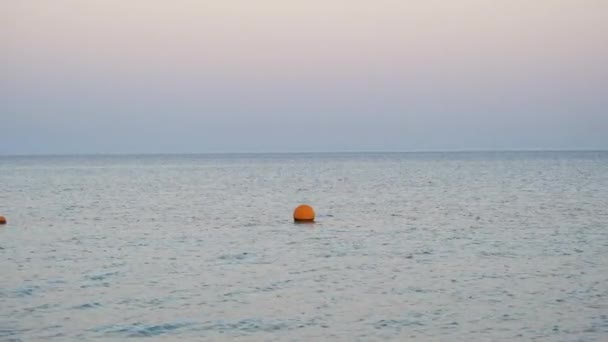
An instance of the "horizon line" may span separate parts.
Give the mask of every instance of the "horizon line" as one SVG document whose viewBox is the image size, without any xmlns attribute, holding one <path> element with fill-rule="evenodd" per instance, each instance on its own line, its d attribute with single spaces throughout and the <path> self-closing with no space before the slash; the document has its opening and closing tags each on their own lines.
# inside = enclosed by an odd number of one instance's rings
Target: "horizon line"
<svg viewBox="0 0 608 342">
<path fill-rule="evenodd" d="M 0 153 L 0 157 L 66 157 L 89 156 L 149 156 L 172 155 L 279 155 L 298 154 L 302 155 L 309 154 L 386 154 L 431 153 L 517 153 L 544 152 L 608 152 L 608 149 L 593 149 L 589 148 L 573 149 L 546 149 L 532 148 L 530 149 L 431 149 L 409 150 L 347 150 L 325 151 L 244 151 L 240 152 L 236 151 L 191 152 L 98 152 L 54 153 L 42 153 L 22 154 L 24 153 L 8 154 Z"/>
</svg>

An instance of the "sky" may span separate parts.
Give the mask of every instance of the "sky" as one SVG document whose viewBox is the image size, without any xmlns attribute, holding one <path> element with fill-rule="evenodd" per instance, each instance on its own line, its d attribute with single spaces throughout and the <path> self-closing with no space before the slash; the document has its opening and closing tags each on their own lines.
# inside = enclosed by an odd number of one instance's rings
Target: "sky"
<svg viewBox="0 0 608 342">
<path fill-rule="evenodd" d="M 275 152 L 581 149 L 608 149 L 608 0 L 214 0 L 9 0 L 0 2 L 0 154 Z"/>
</svg>

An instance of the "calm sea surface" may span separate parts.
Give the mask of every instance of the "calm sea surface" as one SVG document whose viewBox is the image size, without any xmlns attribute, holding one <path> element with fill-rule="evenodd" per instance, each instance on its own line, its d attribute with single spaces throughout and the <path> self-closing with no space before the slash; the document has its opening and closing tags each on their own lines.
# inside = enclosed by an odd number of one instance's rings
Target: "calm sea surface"
<svg viewBox="0 0 608 342">
<path fill-rule="evenodd" d="M 364 341 L 382 340 L 499 341 L 525 340 L 552 341 L 608 341 L 608 152 L 522 152 L 498 153 L 315 154 L 33 157 L 0 157 L 0 215 L 6 216 L 10 224 L 0 227 L 0 340 L 123 340 L 129 336 L 165 340 L 325 340 Z M 317 224 L 293 225 L 290 215 L 299 203 L 309 203 L 317 210 Z"/>
</svg>

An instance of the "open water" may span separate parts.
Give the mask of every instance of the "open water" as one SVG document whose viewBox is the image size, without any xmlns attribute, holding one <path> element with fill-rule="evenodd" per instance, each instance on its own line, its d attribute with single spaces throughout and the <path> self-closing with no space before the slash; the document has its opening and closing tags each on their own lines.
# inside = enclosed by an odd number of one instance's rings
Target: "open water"
<svg viewBox="0 0 608 342">
<path fill-rule="evenodd" d="M 13 341 L 60 340 L 122 340 L 132 337 L 147 337 L 156 340 L 323 340 L 358 341 L 392 340 L 475 341 L 608 341 L 608 152 L 481 152 L 471 153 L 198 155 L 0 157 L 0 212 L 10 223 L 0 227 L 0 340 Z M 317 211 L 317 224 L 292 224 L 291 213 L 299 203 L 310 203 Z"/>
</svg>

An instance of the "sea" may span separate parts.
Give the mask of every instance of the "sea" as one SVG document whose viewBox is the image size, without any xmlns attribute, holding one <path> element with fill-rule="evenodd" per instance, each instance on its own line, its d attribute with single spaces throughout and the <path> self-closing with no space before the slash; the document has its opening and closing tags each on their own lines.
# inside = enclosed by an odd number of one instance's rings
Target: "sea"
<svg viewBox="0 0 608 342">
<path fill-rule="evenodd" d="M 0 212 L 9 222 L 0 227 L 0 341 L 119 341 L 144 337 L 148 340 L 223 341 L 608 341 L 608 152 L 549 152 L 330 153 L 46 156 L 0 156 Z M 314 224 L 294 224 L 293 209 L 303 202 L 314 207 L 317 217 Z"/>
</svg>

